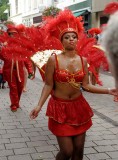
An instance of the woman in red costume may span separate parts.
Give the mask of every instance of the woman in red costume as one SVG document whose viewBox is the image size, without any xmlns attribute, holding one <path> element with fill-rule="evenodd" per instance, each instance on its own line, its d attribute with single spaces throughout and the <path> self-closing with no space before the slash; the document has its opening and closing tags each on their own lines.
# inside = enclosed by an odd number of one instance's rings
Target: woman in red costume
<svg viewBox="0 0 118 160">
<path fill-rule="evenodd" d="M 49 129 L 57 138 L 60 150 L 56 157 L 56 160 L 69 160 L 70 158 L 73 160 L 82 160 L 83 158 L 84 145 L 86 132 L 92 125 L 92 119 L 93 114 L 92 110 L 87 102 L 83 96 L 81 90 L 81 86 L 85 90 L 92 93 L 107 94 L 115 94 L 115 89 L 102 88 L 94 86 L 89 84 L 88 75 L 87 63 L 86 59 L 78 55 L 76 48 L 79 34 L 83 30 L 82 25 L 79 18 L 75 18 L 70 11 L 66 10 L 59 13 L 60 14 L 49 23 L 47 27 L 50 33 L 50 37 L 52 36 L 59 40 L 62 44 L 64 49 L 59 55 L 53 54 L 49 59 L 46 66 L 45 79 L 45 84 L 43 88 L 42 93 L 37 106 L 32 110 L 30 114 L 30 118 L 35 119 L 40 111 L 43 105 L 47 99 L 51 92 L 51 97 L 49 100 L 46 114 L 49 118 L 49 124 L 48 122 Z"/>
<path fill-rule="evenodd" d="M 101 32 L 101 29 L 97 28 L 92 28 L 88 30 L 88 33 L 90 37 L 94 37 L 96 40 L 96 44 L 94 45 L 98 45 L 98 40 L 99 40 L 98 36 Z M 89 72 L 90 76 L 90 81 L 92 85 L 94 85 L 98 82 L 96 82 L 96 78 L 92 72 Z M 100 67 L 95 67 L 95 71 L 98 77 L 99 77 L 99 73 Z"/>
<path fill-rule="evenodd" d="M 9 95 L 10 93 L 11 106 L 10 104 L 11 111 L 16 112 L 19 107 L 19 103 L 21 95 L 23 90 L 24 84 L 24 65 L 25 65 L 27 69 L 29 74 L 32 74 L 33 72 L 32 63 L 26 60 L 24 61 L 20 60 L 20 61 L 14 59 L 10 59 L 6 58 L 3 56 L 4 57 L 0 57 L 4 62 L 4 66 L 3 71 L 4 75 L 3 75 L 5 80 L 7 81 L 9 86 L 10 91 Z M 7 32 L 10 37 L 14 37 L 17 33 L 18 34 L 17 30 L 13 25 L 12 27 L 10 26 L 7 31 Z M 7 46 L 7 43 L 6 44 Z"/>
</svg>

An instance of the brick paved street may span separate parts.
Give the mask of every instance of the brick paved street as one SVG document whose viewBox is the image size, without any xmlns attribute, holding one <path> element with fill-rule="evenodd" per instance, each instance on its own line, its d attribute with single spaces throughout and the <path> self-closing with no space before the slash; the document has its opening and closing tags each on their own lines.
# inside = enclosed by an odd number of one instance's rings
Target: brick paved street
<svg viewBox="0 0 118 160">
<path fill-rule="evenodd" d="M 16 113 L 12 113 L 9 108 L 10 102 L 8 92 L 8 88 L 4 90 L 0 89 L 0 160 L 55 160 L 55 156 L 58 150 L 58 146 L 55 138 L 47 128 L 47 117 L 45 116 L 46 104 L 44 106 L 39 116 L 36 120 L 30 120 L 29 114 L 33 107 L 37 104 L 41 90 L 43 84 L 38 73 L 37 73 L 36 77 L 34 81 L 29 80 L 27 85 L 28 91 L 22 95 L 20 107 Z M 112 96 L 108 95 L 97 95 L 99 94 L 94 95 L 90 93 L 84 92 L 84 94 L 93 109 L 95 114 L 93 118 L 93 125 L 87 133 L 84 156 L 84 160 L 118 160 L 118 103 L 114 102 Z M 113 78 L 108 74 L 101 74 L 101 78 L 103 82 L 105 87 L 113 87 Z"/>
</svg>

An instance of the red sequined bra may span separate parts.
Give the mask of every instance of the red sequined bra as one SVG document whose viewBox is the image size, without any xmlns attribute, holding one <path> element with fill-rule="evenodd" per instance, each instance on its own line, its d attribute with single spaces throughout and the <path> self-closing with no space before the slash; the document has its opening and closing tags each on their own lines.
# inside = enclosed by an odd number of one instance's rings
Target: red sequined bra
<svg viewBox="0 0 118 160">
<path fill-rule="evenodd" d="M 82 56 L 81 58 L 80 56 L 82 64 L 82 69 L 74 73 L 71 73 L 65 70 L 59 69 L 58 61 L 57 56 L 58 55 L 54 54 L 55 56 L 56 64 L 56 68 L 54 74 L 54 80 L 58 82 L 65 83 L 70 83 L 73 87 L 78 88 L 80 88 L 80 86 L 83 80 L 85 74 L 84 69 Z"/>
</svg>

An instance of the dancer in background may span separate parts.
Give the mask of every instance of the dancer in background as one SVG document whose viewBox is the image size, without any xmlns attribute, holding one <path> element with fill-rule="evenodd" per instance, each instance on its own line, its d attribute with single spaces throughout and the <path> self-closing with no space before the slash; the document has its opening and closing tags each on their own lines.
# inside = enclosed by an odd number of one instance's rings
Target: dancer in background
<svg viewBox="0 0 118 160">
<path fill-rule="evenodd" d="M 92 28 L 88 30 L 88 33 L 89 37 L 94 37 L 96 40 L 96 44 L 94 45 L 98 45 L 98 41 L 99 37 L 98 35 L 101 33 L 101 29 L 97 28 Z M 94 74 L 91 72 L 89 72 L 90 76 L 90 82 L 93 86 L 94 85 L 98 82 L 96 82 L 96 78 Z M 99 76 L 99 73 L 100 67 L 95 67 L 95 71 L 97 76 Z"/>
<path fill-rule="evenodd" d="M 13 49 L 12 48 L 7 48 L 9 47 L 7 43 L 6 41 L 5 48 L 9 49 L 4 52 L 4 48 L 3 50 L 1 47 L 1 52 L 3 52 L 1 55 L 0 53 L 0 57 L 4 62 L 4 67 L 3 71 L 4 75 L 4 79 L 8 82 L 10 92 L 9 92 L 11 103 L 10 107 L 12 112 L 18 111 L 16 110 L 20 107 L 19 104 L 20 98 L 23 90 L 24 84 L 24 65 L 27 68 L 28 72 L 28 74 L 32 74 L 33 76 L 33 69 L 31 63 L 30 64 L 27 60 L 21 61 L 23 60 L 18 61 L 20 60 L 11 59 L 4 56 L 6 53 L 8 51 L 14 51 L 15 47 Z M 10 43 L 14 42 L 14 38 L 18 39 L 17 38 L 18 32 L 15 26 L 10 26 L 7 30 L 7 32 L 9 36 Z M 20 49 L 19 47 L 18 52 Z M 15 46 L 15 44 L 13 45 Z"/>
</svg>

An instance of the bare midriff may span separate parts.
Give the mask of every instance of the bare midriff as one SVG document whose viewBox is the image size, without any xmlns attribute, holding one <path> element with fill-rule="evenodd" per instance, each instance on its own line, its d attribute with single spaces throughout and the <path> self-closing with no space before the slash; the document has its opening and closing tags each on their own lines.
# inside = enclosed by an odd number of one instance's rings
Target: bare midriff
<svg viewBox="0 0 118 160">
<path fill-rule="evenodd" d="M 70 100 L 74 99 L 80 96 L 81 94 L 81 90 L 76 88 L 75 88 L 68 83 L 63 83 L 55 82 L 55 88 L 53 94 L 54 96 L 60 98 Z"/>
</svg>

